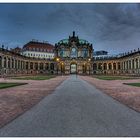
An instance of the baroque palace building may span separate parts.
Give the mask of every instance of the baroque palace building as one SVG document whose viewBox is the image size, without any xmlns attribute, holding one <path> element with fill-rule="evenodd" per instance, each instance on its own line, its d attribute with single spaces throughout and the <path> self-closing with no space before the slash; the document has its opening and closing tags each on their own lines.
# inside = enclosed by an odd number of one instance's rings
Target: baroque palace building
<svg viewBox="0 0 140 140">
<path fill-rule="evenodd" d="M 74 34 L 67 39 L 60 40 L 59 42 L 55 44 L 55 46 L 50 44 L 46 42 L 31 41 L 28 43 L 24 45 L 22 49 L 18 48 L 13 49 L 9 50 L 5 48 L 4 48 L 3 44 L 0 50 L 0 77 L 5 76 L 31 75 L 42 74 L 81 74 L 88 75 L 93 74 L 126 75 L 134 75 L 139 76 L 140 74 L 140 49 L 136 50 L 116 56 L 110 57 L 95 57 L 93 54 L 93 46 L 88 41 L 81 39 L 80 40 L 78 36 L 75 36 L 75 32 L 72 33 Z M 107 53 L 104 51 L 102 51 L 102 53 Z"/>
</svg>

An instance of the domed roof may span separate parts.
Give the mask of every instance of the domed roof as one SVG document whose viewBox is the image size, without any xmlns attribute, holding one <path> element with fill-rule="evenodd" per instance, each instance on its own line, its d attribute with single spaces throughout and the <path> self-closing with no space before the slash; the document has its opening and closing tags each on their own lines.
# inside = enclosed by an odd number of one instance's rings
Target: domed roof
<svg viewBox="0 0 140 140">
<path fill-rule="evenodd" d="M 89 43 L 88 41 L 83 39 L 79 39 L 79 42 L 80 44 Z M 69 39 L 63 39 L 58 42 L 59 43 L 69 43 Z"/>
<path fill-rule="evenodd" d="M 59 43 L 68 43 L 70 41 L 67 39 L 63 39 L 58 42 Z"/>
<path fill-rule="evenodd" d="M 83 39 L 79 39 L 79 43 L 83 44 L 86 43 L 90 43 L 88 41 Z"/>
</svg>

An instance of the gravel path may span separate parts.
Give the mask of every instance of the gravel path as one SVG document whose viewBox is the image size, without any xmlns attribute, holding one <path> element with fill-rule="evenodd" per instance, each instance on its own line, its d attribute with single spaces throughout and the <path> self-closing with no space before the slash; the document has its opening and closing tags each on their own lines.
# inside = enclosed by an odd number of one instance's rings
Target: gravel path
<svg viewBox="0 0 140 140">
<path fill-rule="evenodd" d="M 140 114 L 118 102 L 100 91 L 93 86 L 84 81 L 77 77 L 77 78 L 73 75 L 62 83 L 61 85 L 57 87 L 53 94 L 49 95 L 45 98 L 38 104 L 28 111 L 0 130 L 0 136 L 140 136 Z"/>
</svg>

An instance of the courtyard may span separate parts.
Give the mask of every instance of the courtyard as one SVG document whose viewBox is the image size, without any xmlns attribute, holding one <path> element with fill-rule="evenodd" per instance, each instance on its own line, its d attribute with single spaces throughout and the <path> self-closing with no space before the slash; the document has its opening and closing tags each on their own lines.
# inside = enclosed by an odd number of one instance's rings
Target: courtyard
<svg viewBox="0 0 140 140">
<path fill-rule="evenodd" d="M 80 76 L 75 74 L 67 76 L 49 76 L 48 78 L 44 79 L 40 76 L 34 79 L 31 77 L 24 77 L 5 79 L 0 79 L 0 83 L 23 83 L 23 85 L 1 89 L 0 90 L 0 136 L 139 136 L 140 127 L 140 97 L 139 93 L 140 89 L 139 84 L 133 87 L 133 83 L 140 83 L 140 79 L 136 77 L 132 77 L 120 76 L 122 77 L 112 76 L 105 77 L 101 76 Z"/>
<path fill-rule="evenodd" d="M 49 75 L 51 76 L 29 76 L 10 78 L 3 79 L 2 77 L 0 80 L 0 123 L 0 127 L 1 127 L 14 119 L 32 107 L 40 101 L 40 100 L 48 95 L 53 92 L 58 85 L 64 80 L 68 77 L 60 77 Z"/>
</svg>

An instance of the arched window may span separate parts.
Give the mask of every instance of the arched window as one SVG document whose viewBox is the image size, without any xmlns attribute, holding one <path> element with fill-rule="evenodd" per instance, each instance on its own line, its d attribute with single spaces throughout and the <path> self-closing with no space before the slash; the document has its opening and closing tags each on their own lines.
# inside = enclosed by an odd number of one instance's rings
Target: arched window
<svg viewBox="0 0 140 140">
<path fill-rule="evenodd" d="M 111 63 L 108 64 L 109 70 L 113 69 L 112 68 L 112 67 Z"/>
<path fill-rule="evenodd" d="M 82 56 L 85 58 L 88 57 L 88 52 L 87 48 L 83 48 L 82 52 Z"/>
<path fill-rule="evenodd" d="M 38 63 L 35 63 L 35 70 L 38 70 Z"/>
<path fill-rule="evenodd" d="M 107 64 L 105 62 L 103 66 L 105 71 L 106 69 L 107 71 Z"/>
<path fill-rule="evenodd" d="M 7 60 L 5 56 L 4 59 L 4 67 L 5 69 L 7 65 L 6 62 Z"/>
<path fill-rule="evenodd" d="M 33 69 L 33 62 L 30 62 L 30 69 Z"/>
<path fill-rule="evenodd" d="M 2 66 L 2 57 L 0 55 L 0 69 Z"/>
<path fill-rule="evenodd" d="M 14 59 L 12 59 L 12 68 L 14 68 Z"/>
<path fill-rule="evenodd" d="M 74 46 L 71 50 L 71 57 L 73 58 L 77 57 L 77 50 Z"/>
<path fill-rule="evenodd" d="M 17 60 L 15 60 L 15 67 L 17 70 Z"/>
<path fill-rule="evenodd" d="M 101 70 L 102 70 L 102 63 L 99 63 L 98 65 L 98 69 Z"/>
<path fill-rule="evenodd" d="M 63 48 L 61 48 L 60 53 L 60 57 L 64 57 L 64 55 L 65 49 Z"/>
<path fill-rule="evenodd" d="M 20 60 L 18 60 L 18 69 L 20 69 Z"/>
<path fill-rule="evenodd" d="M 131 60 L 129 60 L 129 69 L 131 69 Z"/>
<path fill-rule="evenodd" d="M 134 58 L 132 61 L 132 69 L 134 69 Z"/>
<path fill-rule="evenodd" d="M 93 65 L 93 70 L 97 70 L 97 64 L 95 62 Z"/>
<path fill-rule="evenodd" d="M 43 63 L 40 63 L 40 69 L 43 70 Z"/>
<path fill-rule="evenodd" d="M 120 62 L 118 62 L 118 69 L 120 70 L 121 69 Z"/>
<path fill-rule="evenodd" d="M 53 70 L 54 70 L 54 64 L 52 62 L 50 65 L 50 69 Z"/>
<path fill-rule="evenodd" d="M 113 63 L 113 69 L 116 70 L 116 63 Z"/>
<path fill-rule="evenodd" d="M 48 70 L 49 68 L 49 64 L 47 62 L 45 65 L 45 69 Z"/>
<path fill-rule="evenodd" d="M 26 69 L 28 69 L 28 62 L 26 62 Z"/>
<path fill-rule="evenodd" d="M 136 59 L 136 69 L 138 69 L 138 59 Z"/>
</svg>

